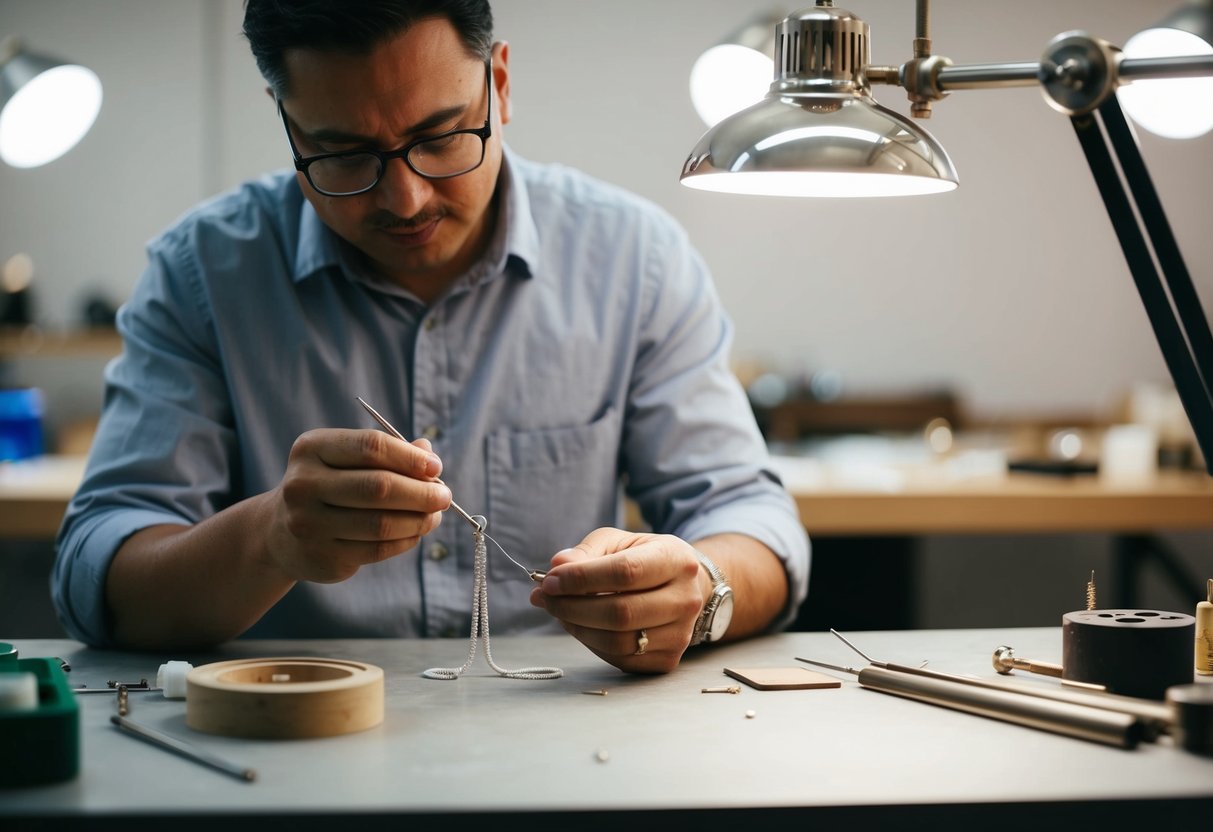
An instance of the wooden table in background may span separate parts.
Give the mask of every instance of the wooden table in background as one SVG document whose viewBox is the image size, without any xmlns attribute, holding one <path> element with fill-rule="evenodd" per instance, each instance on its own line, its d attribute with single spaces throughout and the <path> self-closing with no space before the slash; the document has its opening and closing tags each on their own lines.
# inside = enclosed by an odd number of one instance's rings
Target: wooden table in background
<svg viewBox="0 0 1213 832">
<path fill-rule="evenodd" d="M 68 504 L 78 487 L 83 475 L 86 459 L 82 456 L 61 456 L 49 455 L 33 459 L 0 463 L 0 540 L 52 540 L 56 535 Z"/>
<path fill-rule="evenodd" d="M 1033 474 L 961 477 L 921 468 L 886 468 L 874 473 L 841 477 L 805 467 L 792 457 L 777 457 L 777 465 L 810 533 L 817 536 L 912 536 L 958 534 L 1070 533 L 1147 533 L 1156 531 L 1213 529 L 1213 477 L 1197 472 L 1162 472 L 1150 479 L 1120 482 L 1089 476 L 1064 478 Z M 0 539 L 53 539 L 83 472 L 85 459 L 77 456 L 48 456 L 14 463 L 0 463 Z"/>
</svg>

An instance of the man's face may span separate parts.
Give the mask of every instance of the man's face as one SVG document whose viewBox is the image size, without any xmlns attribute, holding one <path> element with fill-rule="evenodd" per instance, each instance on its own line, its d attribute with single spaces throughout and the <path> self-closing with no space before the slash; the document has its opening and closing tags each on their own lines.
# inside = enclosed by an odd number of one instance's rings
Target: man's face
<svg viewBox="0 0 1213 832">
<path fill-rule="evenodd" d="M 437 18 L 421 21 L 365 56 L 296 48 L 285 55 L 291 93 L 281 102 L 300 155 L 361 149 L 394 150 L 414 140 L 456 129 L 483 127 L 488 107 L 484 63 L 470 54 L 449 21 Z M 429 301 L 480 257 L 492 229 L 491 204 L 501 163 L 501 125 L 508 121 L 508 48 L 500 43 L 494 46 L 492 128 L 481 167 L 450 179 L 429 180 L 413 172 L 402 159 L 389 160 L 379 184 L 367 193 L 342 197 L 323 196 L 312 188 L 302 173 L 297 174 L 300 186 L 322 220 L 335 232 L 366 255 L 383 275 Z"/>
</svg>

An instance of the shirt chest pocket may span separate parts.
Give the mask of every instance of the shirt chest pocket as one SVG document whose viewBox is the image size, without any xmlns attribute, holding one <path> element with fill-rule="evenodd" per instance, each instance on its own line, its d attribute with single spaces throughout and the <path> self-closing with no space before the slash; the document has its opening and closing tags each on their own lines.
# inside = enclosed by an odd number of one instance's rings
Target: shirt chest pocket
<svg viewBox="0 0 1213 832">
<path fill-rule="evenodd" d="M 514 558 L 530 568 L 546 569 L 553 553 L 576 544 L 593 528 L 619 524 L 619 476 L 620 414 L 614 407 L 590 424 L 522 431 L 496 431 L 487 437 L 487 478 L 490 525 L 489 532 Z M 521 572 L 498 552 L 496 557 L 489 551 L 490 573 L 495 578 L 522 577 Z"/>
</svg>

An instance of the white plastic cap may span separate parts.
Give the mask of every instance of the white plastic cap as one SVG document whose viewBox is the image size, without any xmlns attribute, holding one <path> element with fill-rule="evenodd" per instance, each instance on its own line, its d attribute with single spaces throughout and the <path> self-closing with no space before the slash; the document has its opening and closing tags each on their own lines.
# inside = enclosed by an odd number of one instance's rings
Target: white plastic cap
<svg viewBox="0 0 1213 832">
<path fill-rule="evenodd" d="M 182 699 L 186 698 L 187 685 L 186 680 L 188 673 L 194 668 L 190 662 L 174 660 L 161 665 L 157 674 L 157 687 L 161 688 L 165 698 L 174 699 Z"/>
</svg>

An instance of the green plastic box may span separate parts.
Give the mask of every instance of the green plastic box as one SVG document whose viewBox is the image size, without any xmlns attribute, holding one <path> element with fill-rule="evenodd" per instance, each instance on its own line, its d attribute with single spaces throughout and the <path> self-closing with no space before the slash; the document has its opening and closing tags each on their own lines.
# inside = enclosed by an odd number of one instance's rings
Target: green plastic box
<svg viewBox="0 0 1213 832">
<path fill-rule="evenodd" d="M 16 652 L 7 644 L 0 644 L 0 673 L 32 672 L 37 679 L 38 703 L 34 709 L 0 709 L 0 736 L 3 740 L 4 753 L 0 755 L 0 788 L 58 782 L 76 777 L 79 769 L 79 708 L 58 658 L 16 658 Z"/>
</svg>

